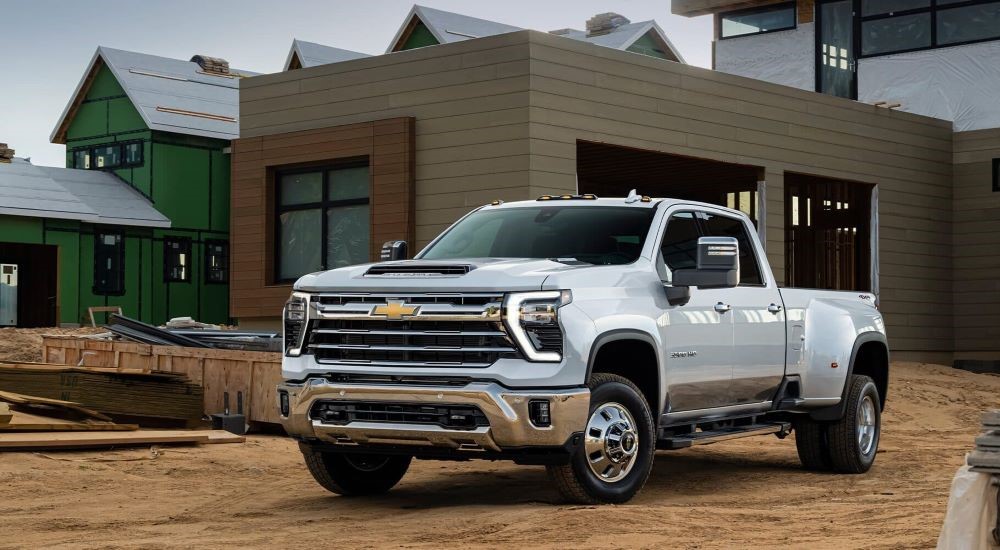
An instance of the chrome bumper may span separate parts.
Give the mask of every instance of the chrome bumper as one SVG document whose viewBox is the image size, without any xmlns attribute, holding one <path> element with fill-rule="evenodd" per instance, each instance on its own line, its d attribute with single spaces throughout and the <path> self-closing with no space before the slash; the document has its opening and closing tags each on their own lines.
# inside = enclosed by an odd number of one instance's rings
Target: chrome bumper
<svg viewBox="0 0 1000 550">
<path fill-rule="evenodd" d="M 501 451 L 512 448 L 564 446 L 573 434 L 584 430 L 588 414 L 590 393 L 588 388 L 560 390 L 512 390 L 495 383 L 477 382 L 460 387 L 399 385 L 372 385 L 333 383 L 320 379 L 311 379 L 303 384 L 282 383 L 278 389 L 289 394 L 289 415 L 281 419 L 285 430 L 295 437 L 317 439 L 325 443 L 348 446 L 393 445 L 435 447 L 460 451 Z M 401 423 L 359 422 L 337 425 L 310 418 L 310 411 L 317 400 L 381 402 L 439 405 L 473 405 L 479 408 L 489 421 L 489 425 L 472 429 L 450 429 L 435 425 Z M 535 427 L 528 418 L 528 402 L 537 399 L 549 400 L 551 425 L 547 427 Z"/>
</svg>

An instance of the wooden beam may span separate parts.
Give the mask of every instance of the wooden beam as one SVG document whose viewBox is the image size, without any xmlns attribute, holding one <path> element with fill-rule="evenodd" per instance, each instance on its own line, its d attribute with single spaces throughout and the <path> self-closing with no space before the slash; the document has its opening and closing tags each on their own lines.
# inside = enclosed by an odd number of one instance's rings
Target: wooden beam
<svg viewBox="0 0 1000 550">
<path fill-rule="evenodd" d="M 246 441 L 244 437 L 220 431 L 210 430 L 187 431 L 177 430 L 141 430 L 132 432 L 100 432 L 0 433 L 0 450 L 35 450 L 101 448 L 125 446 L 141 446 L 157 444 L 191 444 L 234 443 Z"/>
</svg>

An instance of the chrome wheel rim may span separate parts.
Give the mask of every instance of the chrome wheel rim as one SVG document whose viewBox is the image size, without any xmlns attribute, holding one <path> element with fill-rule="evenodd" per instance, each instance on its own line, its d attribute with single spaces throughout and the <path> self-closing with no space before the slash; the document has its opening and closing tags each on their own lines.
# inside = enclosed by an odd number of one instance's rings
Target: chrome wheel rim
<svg viewBox="0 0 1000 550">
<path fill-rule="evenodd" d="M 862 454 L 866 456 L 872 453 L 877 440 L 876 411 L 874 402 L 871 396 L 866 395 L 862 400 L 859 406 L 857 418 L 857 437 L 859 448 Z"/>
<path fill-rule="evenodd" d="M 617 403 L 607 403 L 598 407 L 588 421 L 584 444 L 588 465 L 593 473 L 603 481 L 612 483 L 619 481 L 628 475 L 634 466 L 640 442 L 634 419 L 625 407 Z"/>
</svg>

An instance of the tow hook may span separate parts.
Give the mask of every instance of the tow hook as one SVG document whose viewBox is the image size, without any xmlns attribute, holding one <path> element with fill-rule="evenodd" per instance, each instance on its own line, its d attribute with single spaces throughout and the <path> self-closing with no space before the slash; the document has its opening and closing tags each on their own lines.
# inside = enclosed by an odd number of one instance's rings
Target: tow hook
<svg viewBox="0 0 1000 550">
<path fill-rule="evenodd" d="M 792 431 L 791 423 L 783 424 L 782 430 L 775 432 L 775 436 L 779 439 L 785 439 Z"/>
</svg>

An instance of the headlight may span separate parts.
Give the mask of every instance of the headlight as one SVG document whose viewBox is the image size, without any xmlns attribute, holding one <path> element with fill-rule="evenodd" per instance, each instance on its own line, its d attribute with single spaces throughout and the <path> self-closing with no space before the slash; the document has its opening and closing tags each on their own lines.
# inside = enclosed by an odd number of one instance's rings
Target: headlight
<svg viewBox="0 0 1000 550">
<path fill-rule="evenodd" d="M 308 294 L 294 291 L 283 309 L 283 327 L 284 349 L 287 356 L 297 356 L 301 355 L 303 340 L 308 322 L 309 298 Z"/>
<path fill-rule="evenodd" d="M 573 296 L 569 290 L 515 293 L 507 295 L 504 307 L 504 314 L 506 326 L 528 359 L 533 361 L 558 362 L 562 357 L 562 335 L 558 320 L 558 312 L 559 308 L 570 303 Z"/>
</svg>

